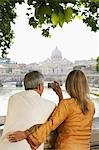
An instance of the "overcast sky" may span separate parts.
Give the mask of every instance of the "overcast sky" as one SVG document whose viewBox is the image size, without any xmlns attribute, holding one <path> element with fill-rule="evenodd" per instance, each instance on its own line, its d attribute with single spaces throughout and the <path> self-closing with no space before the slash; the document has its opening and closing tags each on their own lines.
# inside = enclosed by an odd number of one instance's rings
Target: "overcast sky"
<svg viewBox="0 0 99 150">
<path fill-rule="evenodd" d="M 25 15 L 26 11 L 26 7 L 21 5 L 17 7 L 18 17 L 17 15 L 16 23 L 13 27 L 15 33 L 15 37 L 14 41 L 13 46 L 12 46 L 8 56 L 14 61 L 18 62 L 19 63 L 24 63 L 28 64 L 30 63 L 43 61 L 46 59 L 51 57 L 51 54 L 53 50 L 54 50 L 56 46 L 58 47 L 62 54 L 62 57 L 67 59 L 73 62 L 73 61 L 78 60 L 96 58 L 98 55 L 99 57 L 99 32 L 96 33 L 91 31 L 92 30 L 80 21 L 79 20 L 75 20 L 72 22 L 68 24 L 65 23 L 62 29 L 59 27 L 51 31 L 52 38 L 46 38 L 41 35 L 41 30 L 39 29 L 35 29 L 35 30 L 31 27 L 28 24 L 27 16 Z"/>
</svg>

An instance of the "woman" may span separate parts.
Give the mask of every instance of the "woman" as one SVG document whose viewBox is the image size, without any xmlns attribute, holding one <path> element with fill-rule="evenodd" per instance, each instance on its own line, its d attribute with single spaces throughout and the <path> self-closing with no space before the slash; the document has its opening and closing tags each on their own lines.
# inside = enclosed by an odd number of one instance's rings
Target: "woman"
<svg viewBox="0 0 99 150">
<path fill-rule="evenodd" d="M 57 107 L 55 109 L 51 116 L 47 122 L 40 126 L 34 131 L 33 127 L 25 131 L 19 131 L 13 134 L 10 134 L 8 137 L 11 142 L 20 141 L 18 140 L 26 139 L 30 145 L 32 149 L 37 149 L 38 146 L 44 141 L 45 141 L 49 133 L 54 130 L 58 127 L 58 135 L 55 147 L 56 150 L 90 150 L 90 146 L 91 132 L 93 117 L 95 110 L 93 102 L 90 99 L 88 95 L 89 93 L 88 83 L 84 74 L 81 70 L 72 70 L 67 77 L 65 85 L 66 89 L 66 90 L 70 96 L 70 98 L 61 100 Z"/>
</svg>

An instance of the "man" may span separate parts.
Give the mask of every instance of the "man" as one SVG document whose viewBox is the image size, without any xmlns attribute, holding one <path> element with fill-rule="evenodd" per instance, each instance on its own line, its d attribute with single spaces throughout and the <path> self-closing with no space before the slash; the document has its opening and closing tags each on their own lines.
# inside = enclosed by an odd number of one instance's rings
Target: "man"
<svg viewBox="0 0 99 150">
<path fill-rule="evenodd" d="M 6 137 L 8 132 L 12 132 L 20 129 L 21 130 L 25 130 L 31 126 L 35 125 L 36 124 L 41 124 L 45 122 L 47 120 L 54 109 L 55 108 L 55 104 L 52 102 L 41 97 L 42 94 L 44 89 L 44 78 L 42 74 L 40 72 L 36 71 L 32 71 L 32 72 L 27 73 L 24 78 L 24 83 L 25 91 L 20 92 L 10 97 L 8 107 L 8 111 L 7 115 L 4 129 L 3 134 L 0 140 L 0 150 L 31 150 L 30 146 L 29 145 L 26 141 L 27 140 L 20 141 L 16 143 L 10 143 Z M 43 150 L 44 148 L 44 144 L 43 144 L 37 149 L 39 150 Z"/>
</svg>

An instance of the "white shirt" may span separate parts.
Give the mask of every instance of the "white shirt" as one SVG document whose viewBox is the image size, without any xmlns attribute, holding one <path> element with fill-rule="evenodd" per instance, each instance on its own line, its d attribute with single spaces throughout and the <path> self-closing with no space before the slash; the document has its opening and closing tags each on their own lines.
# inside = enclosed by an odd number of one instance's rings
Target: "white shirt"
<svg viewBox="0 0 99 150">
<path fill-rule="evenodd" d="M 56 104 L 48 100 L 43 99 L 38 93 L 32 90 L 27 90 L 29 91 L 23 91 L 16 94 L 10 97 L 8 105 L 8 110 L 5 124 L 4 128 L 3 133 L 0 139 L 0 150 L 31 150 L 30 146 L 29 145 L 26 140 L 21 141 L 14 143 L 10 143 L 5 137 L 6 133 L 15 131 L 20 130 L 25 130 L 36 124 L 41 124 L 45 122 L 48 118 L 54 109 Z M 43 144 L 37 149 L 39 150 L 43 150 L 44 146 L 44 144 Z"/>
</svg>

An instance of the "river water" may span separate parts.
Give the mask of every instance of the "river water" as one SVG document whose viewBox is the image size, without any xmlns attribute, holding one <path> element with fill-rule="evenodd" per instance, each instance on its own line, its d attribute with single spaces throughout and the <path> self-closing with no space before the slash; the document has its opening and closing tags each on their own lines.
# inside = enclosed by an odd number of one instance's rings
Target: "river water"
<svg viewBox="0 0 99 150">
<path fill-rule="evenodd" d="M 15 83 L 11 84 L 13 83 L 7 83 L 2 87 L 0 87 L 0 116 L 8 114 L 7 113 L 7 109 L 9 98 L 10 96 L 23 90 L 24 90 L 24 87 L 16 87 Z M 46 98 L 56 103 L 57 105 L 58 101 L 58 97 L 57 96 L 52 89 L 48 88 L 47 87 L 47 83 L 45 83 L 45 87 L 42 97 Z M 94 102 L 96 111 L 95 112 L 95 117 L 99 117 L 99 97 L 92 95 L 90 95 L 90 96 L 93 101 Z M 63 92 L 64 98 L 68 98 L 68 94 L 66 93 L 64 85 L 63 86 L 62 88 Z"/>
</svg>

